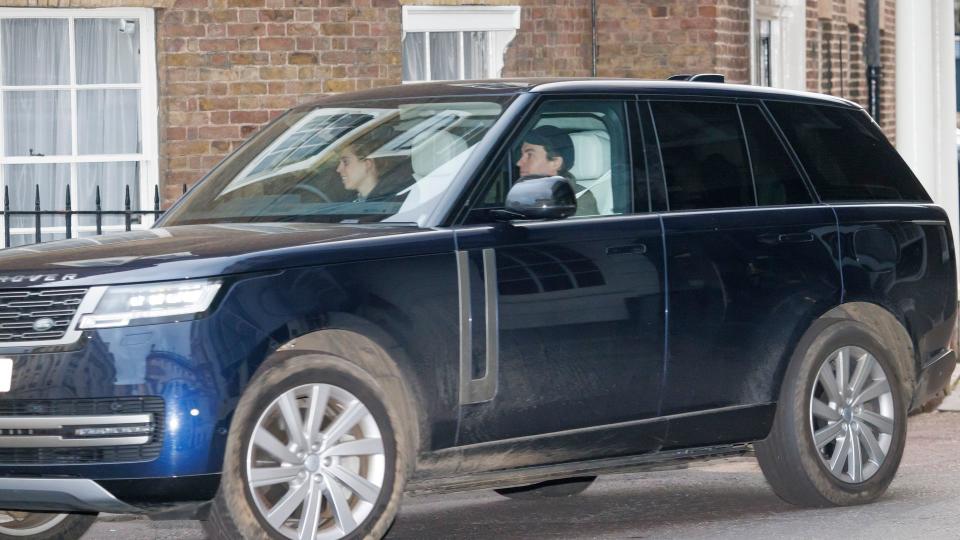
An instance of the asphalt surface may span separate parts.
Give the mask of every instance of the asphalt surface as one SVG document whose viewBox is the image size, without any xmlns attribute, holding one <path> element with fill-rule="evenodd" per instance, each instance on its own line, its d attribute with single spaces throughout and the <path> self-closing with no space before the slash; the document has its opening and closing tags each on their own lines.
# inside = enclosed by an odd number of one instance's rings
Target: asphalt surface
<svg viewBox="0 0 960 540">
<path fill-rule="evenodd" d="M 709 463 L 683 470 L 603 476 L 582 494 L 571 498 L 534 501 L 512 501 L 487 491 L 438 496 L 407 497 L 389 540 L 453 539 L 642 539 L 653 538 L 714 539 L 772 538 L 823 539 L 923 538 L 927 540 L 960 538 L 960 412 L 936 412 L 911 418 L 905 455 L 898 475 L 885 496 L 875 504 L 857 507 L 810 510 L 797 508 L 780 501 L 766 484 L 754 460 L 746 458 Z M 198 522 L 182 521 L 155 522 L 124 516 L 112 516 L 97 522 L 84 539 L 200 539 L 204 536 Z"/>
</svg>

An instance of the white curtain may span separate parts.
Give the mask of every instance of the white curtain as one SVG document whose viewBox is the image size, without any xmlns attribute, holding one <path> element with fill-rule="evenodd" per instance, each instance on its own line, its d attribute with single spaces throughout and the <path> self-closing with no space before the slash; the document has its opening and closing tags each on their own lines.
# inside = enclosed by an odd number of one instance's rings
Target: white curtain
<svg viewBox="0 0 960 540">
<path fill-rule="evenodd" d="M 459 62 L 458 45 L 458 32 L 430 32 L 430 56 L 431 80 L 455 80 L 460 78 L 458 67 Z"/>
<path fill-rule="evenodd" d="M 487 63 L 488 59 L 488 46 L 489 32 L 464 32 L 463 40 L 464 52 L 464 75 L 466 79 L 483 79 L 488 77 Z"/>
<path fill-rule="evenodd" d="M 3 67 L 2 80 L 4 84 L 12 86 L 69 84 L 69 66 L 68 19 L 7 19 L 0 22 L 0 45 Z"/>
<path fill-rule="evenodd" d="M 104 84 L 135 83 L 139 82 L 140 57 L 139 44 L 139 29 L 138 22 L 120 19 L 77 19 L 75 28 L 77 75 L 77 84 Z"/>
<path fill-rule="evenodd" d="M 403 69 L 403 81 L 419 81 L 426 80 L 425 37 L 425 33 L 421 32 L 408 32 L 404 34 L 403 41 L 402 63 Z"/>
<path fill-rule="evenodd" d="M 49 90 L 41 91 L 8 91 L 3 94 L 3 126 L 5 138 L 4 150 L 6 156 L 54 156 L 71 154 L 70 101 L 69 91 Z"/>
</svg>

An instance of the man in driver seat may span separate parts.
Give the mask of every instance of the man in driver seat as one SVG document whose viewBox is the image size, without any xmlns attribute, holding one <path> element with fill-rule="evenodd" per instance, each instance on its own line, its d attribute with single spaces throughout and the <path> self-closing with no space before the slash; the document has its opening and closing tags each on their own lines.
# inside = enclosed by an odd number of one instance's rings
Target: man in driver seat
<svg viewBox="0 0 960 540">
<path fill-rule="evenodd" d="M 577 208 L 576 215 L 581 216 L 597 215 L 599 213 L 596 200 L 593 194 L 577 183 L 570 170 L 573 166 L 575 158 L 574 146 L 571 137 L 564 131 L 554 126 L 544 125 L 531 130 L 524 136 L 520 152 L 520 157 L 516 164 L 519 169 L 520 181 L 530 177 L 561 176 L 568 179 L 577 197 Z"/>
</svg>

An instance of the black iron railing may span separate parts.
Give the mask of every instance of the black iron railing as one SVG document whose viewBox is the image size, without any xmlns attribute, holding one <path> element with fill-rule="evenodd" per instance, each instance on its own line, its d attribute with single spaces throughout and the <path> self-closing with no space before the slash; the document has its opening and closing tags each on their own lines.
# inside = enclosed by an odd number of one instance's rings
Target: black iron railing
<svg viewBox="0 0 960 540">
<path fill-rule="evenodd" d="M 63 210 L 45 210 L 41 208 L 40 186 L 36 184 L 34 210 L 11 210 L 10 205 L 9 186 L 4 187 L 3 207 L 4 237 L 4 247 L 11 247 L 11 230 L 15 228 L 22 229 L 27 227 L 12 227 L 12 218 L 18 216 L 33 216 L 34 242 L 40 244 L 45 228 L 55 227 L 57 225 L 43 224 L 43 216 L 62 216 L 63 220 L 66 238 L 73 238 L 74 229 L 73 216 L 94 216 L 96 235 L 103 234 L 103 216 L 123 216 L 124 226 L 124 231 L 131 231 L 134 219 L 144 216 L 152 215 L 155 221 L 162 215 L 159 190 L 158 186 L 154 186 L 153 203 L 153 208 L 148 210 L 134 209 L 131 201 L 130 186 L 125 186 L 123 210 L 106 210 L 102 208 L 100 187 L 96 186 L 94 208 L 90 210 L 73 210 L 70 185 L 66 185 Z M 186 184 L 182 191 L 186 193 Z"/>
</svg>

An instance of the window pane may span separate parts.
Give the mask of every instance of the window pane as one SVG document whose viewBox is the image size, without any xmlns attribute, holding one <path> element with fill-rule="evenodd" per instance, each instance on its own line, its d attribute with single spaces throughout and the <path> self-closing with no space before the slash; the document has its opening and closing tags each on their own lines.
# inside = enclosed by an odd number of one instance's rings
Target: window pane
<svg viewBox="0 0 960 540">
<path fill-rule="evenodd" d="M 759 205 L 811 204 L 812 199 L 799 173 L 778 137 L 758 107 L 752 106 L 740 106 L 750 154 Z"/>
<path fill-rule="evenodd" d="M 77 19 L 75 30 L 77 69 L 77 84 L 139 83 L 139 64 L 140 60 L 139 41 L 139 24 L 136 20 L 113 19 Z"/>
<path fill-rule="evenodd" d="M 651 106 L 659 139 L 668 193 L 669 209 L 674 210 L 754 206 L 755 198 L 736 106 L 723 104 L 682 102 L 652 102 Z"/>
<path fill-rule="evenodd" d="M 141 146 L 139 124 L 139 90 L 84 90 L 78 92 L 78 138 L 80 154 L 116 154 L 139 153 Z"/>
<path fill-rule="evenodd" d="M 511 179 L 521 182 L 526 178 L 559 175 L 569 178 L 573 185 L 577 200 L 577 216 L 625 214 L 632 211 L 630 183 L 631 179 L 623 103 L 616 102 L 556 101 L 547 103 L 539 110 L 532 126 L 511 145 L 510 164 L 504 163 L 490 180 L 480 204 L 487 209 L 503 207 Z M 480 211 L 477 218 L 485 219 Z"/>
<path fill-rule="evenodd" d="M 65 190 L 69 182 L 70 166 L 66 164 L 39 164 L 37 165 L 7 165 L 3 167 L 4 179 L 9 191 L 10 209 L 16 211 L 31 211 L 35 210 L 36 190 L 39 185 L 40 203 L 41 210 L 64 210 L 66 197 Z M 11 228 L 28 228 L 32 230 L 35 225 L 35 216 L 11 216 Z M 41 218 L 41 227 L 65 227 L 65 217 L 49 215 Z M 35 242 L 33 233 L 11 238 L 11 245 L 31 244 Z M 41 239 L 42 241 L 53 240 L 55 235 L 45 234 Z M 64 238 L 63 233 L 56 238 Z"/>
<path fill-rule="evenodd" d="M 67 155 L 71 154 L 70 98 L 68 91 L 14 91 L 5 93 L 3 97 L 4 117 L 3 126 L 5 137 L 5 156 L 38 156 Z"/>
<path fill-rule="evenodd" d="M 488 32 L 464 32 L 464 71 L 466 79 L 478 79 L 487 78 L 488 74 L 487 68 L 488 50 Z"/>
<path fill-rule="evenodd" d="M 131 209 L 140 209 L 140 168 L 138 162 L 114 162 L 110 163 L 77 163 L 78 179 L 78 192 L 75 199 L 80 210 L 94 210 L 96 206 L 96 187 L 100 188 L 101 209 L 107 211 L 125 210 L 125 189 L 129 185 L 130 193 Z M 121 215 L 102 216 L 102 223 L 104 227 L 112 225 L 124 225 L 125 217 Z M 95 226 L 96 222 L 95 216 L 79 216 L 80 226 Z M 133 223 L 137 225 L 141 221 L 139 216 L 133 216 Z M 95 231 L 80 234 L 86 236 L 95 235 Z"/>
<path fill-rule="evenodd" d="M 403 52 L 402 56 L 403 72 L 403 81 L 420 81 L 426 79 L 425 51 L 425 33 L 419 32 L 415 33 L 407 32 L 403 39 Z"/>
<path fill-rule="evenodd" d="M 458 32 L 430 32 L 430 52 L 431 80 L 452 80 L 459 79 L 458 60 Z"/>
<path fill-rule="evenodd" d="M 928 196 L 910 169 L 876 126 L 870 122 L 865 112 L 834 107 L 770 102 L 768 106 L 799 157 L 821 199 L 827 201 L 886 200 L 929 201 Z"/>
<path fill-rule="evenodd" d="M 8 19 L 0 21 L 0 50 L 2 50 L 2 82 L 6 85 L 40 85 L 69 84 L 69 70 L 68 21 L 64 19 Z"/>
</svg>

